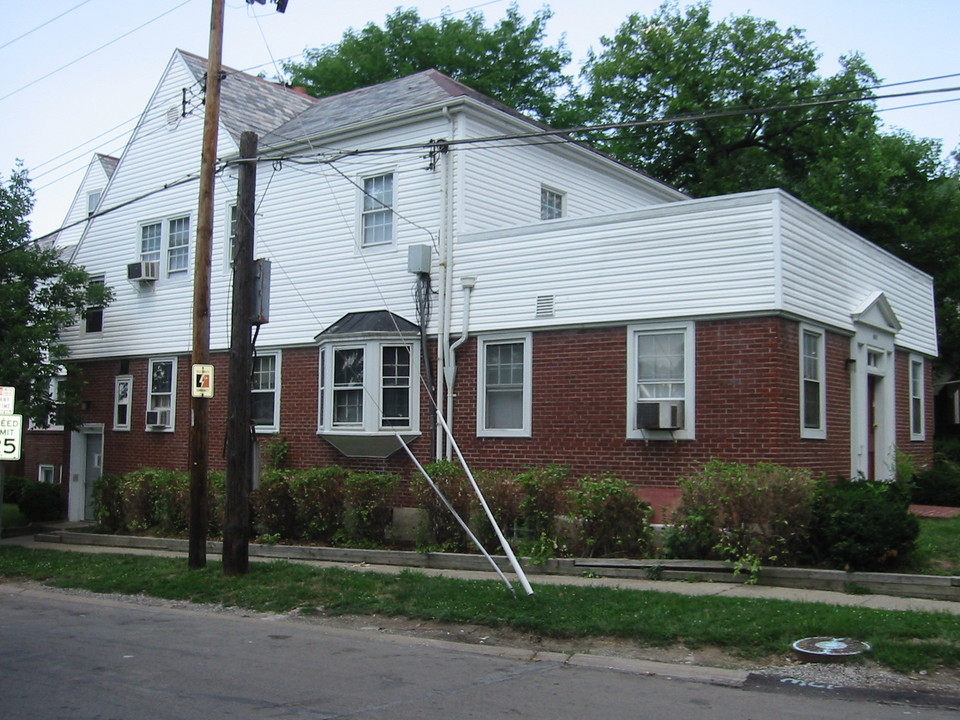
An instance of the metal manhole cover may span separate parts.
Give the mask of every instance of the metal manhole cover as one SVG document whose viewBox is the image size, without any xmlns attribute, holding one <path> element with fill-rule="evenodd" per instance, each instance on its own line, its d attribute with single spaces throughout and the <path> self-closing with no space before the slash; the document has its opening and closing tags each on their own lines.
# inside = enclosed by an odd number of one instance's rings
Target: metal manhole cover
<svg viewBox="0 0 960 720">
<path fill-rule="evenodd" d="M 804 638 L 793 643 L 793 649 L 802 659 L 818 662 L 842 662 L 848 659 L 859 655 L 870 650 L 871 646 L 866 642 L 850 638 L 824 637 Z"/>
</svg>

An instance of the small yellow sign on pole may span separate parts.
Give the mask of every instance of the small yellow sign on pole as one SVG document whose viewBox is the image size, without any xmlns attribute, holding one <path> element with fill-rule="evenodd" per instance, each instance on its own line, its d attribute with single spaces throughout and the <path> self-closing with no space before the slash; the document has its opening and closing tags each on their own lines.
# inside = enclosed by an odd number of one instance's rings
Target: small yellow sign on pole
<svg viewBox="0 0 960 720">
<path fill-rule="evenodd" d="M 207 364 L 193 364 L 191 395 L 198 398 L 212 398 L 214 395 L 214 366 Z"/>
</svg>

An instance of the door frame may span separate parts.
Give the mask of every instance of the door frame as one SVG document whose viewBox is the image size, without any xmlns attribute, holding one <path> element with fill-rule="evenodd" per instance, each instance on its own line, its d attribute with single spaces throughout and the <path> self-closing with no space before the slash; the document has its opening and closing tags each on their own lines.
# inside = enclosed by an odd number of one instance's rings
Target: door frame
<svg viewBox="0 0 960 720">
<path fill-rule="evenodd" d="M 68 503 L 68 521 L 81 521 L 91 519 L 86 517 L 86 499 L 88 482 L 86 461 L 87 451 L 87 446 L 91 437 L 100 436 L 100 472 L 102 476 L 103 464 L 103 456 L 105 451 L 104 438 L 104 423 L 94 423 L 84 425 L 71 433 L 70 438 L 70 451 Z"/>
</svg>

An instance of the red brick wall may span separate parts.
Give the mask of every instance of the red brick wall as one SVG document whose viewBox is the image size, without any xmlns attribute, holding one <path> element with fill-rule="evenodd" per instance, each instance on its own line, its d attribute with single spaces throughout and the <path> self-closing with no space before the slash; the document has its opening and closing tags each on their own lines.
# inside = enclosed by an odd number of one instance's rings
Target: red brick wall
<svg viewBox="0 0 960 720">
<path fill-rule="evenodd" d="M 933 374 L 932 363 L 925 358 L 923 371 L 924 389 L 924 441 L 911 440 L 910 413 L 911 398 L 910 389 L 910 365 L 911 355 L 903 351 L 897 351 L 895 359 L 896 385 L 896 444 L 899 450 L 912 456 L 919 468 L 930 467 L 933 462 L 933 447 L 931 442 L 934 432 Z"/>
<path fill-rule="evenodd" d="M 574 476 L 612 472 L 641 486 L 667 488 L 711 458 L 748 462 L 767 461 L 808 468 L 834 476 L 850 473 L 850 375 L 845 362 L 849 352 L 849 338 L 836 333 L 826 333 L 827 439 L 801 439 L 799 413 L 799 324 L 781 317 L 696 322 L 696 440 L 626 439 L 626 385 L 627 335 L 624 327 L 538 332 L 533 335 L 533 430 L 531 438 L 476 437 L 476 338 L 472 338 L 459 349 L 454 428 L 460 447 L 473 468 L 514 469 L 557 462 L 568 466 Z M 112 430 L 114 377 L 122 371 L 118 359 L 81 363 L 88 420 L 105 424 L 104 472 L 113 473 L 150 465 L 187 469 L 190 410 L 190 358 L 182 355 L 178 361 L 176 433 L 144 432 L 148 360 L 130 359 L 128 373 L 135 377 L 130 431 Z M 412 464 L 402 451 L 385 460 L 345 458 L 317 434 L 318 352 L 316 346 L 282 351 L 281 402 L 281 433 L 290 444 L 288 462 L 293 468 L 336 464 L 363 470 L 414 472 Z M 907 360 L 897 360 L 898 444 L 923 461 L 932 457 L 932 418 L 931 371 L 926 368 L 928 440 L 909 442 Z M 214 356 L 217 394 L 210 402 L 210 468 L 224 469 L 224 431 L 226 420 L 226 354 Z M 424 391 L 421 403 L 421 437 L 412 444 L 418 458 L 426 463 L 431 457 L 430 425 L 433 409 Z M 45 441 L 31 441 L 31 459 L 45 453 Z M 34 477 L 38 460 L 31 460 Z"/>
</svg>

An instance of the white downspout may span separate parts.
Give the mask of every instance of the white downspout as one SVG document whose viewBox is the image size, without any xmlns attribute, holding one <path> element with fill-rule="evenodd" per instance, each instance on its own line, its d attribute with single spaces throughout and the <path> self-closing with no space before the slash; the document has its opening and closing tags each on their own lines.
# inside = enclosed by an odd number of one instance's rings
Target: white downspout
<svg viewBox="0 0 960 720">
<path fill-rule="evenodd" d="M 461 281 L 463 292 L 462 331 L 457 340 L 449 346 L 447 353 L 447 364 L 445 370 L 445 380 L 447 389 L 446 404 L 446 417 L 452 423 L 455 393 L 454 389 L 457 369 L 456 356 L 456 350 L 468 339 L 469 333 L 470 303 L 476 279 L 475 277 L 462 277 Z M 445 459 L 452 460 L 452 442 L 448 435 L 446 442 Z"/>
<path fill-rule="evenodd" d="M 437 412 L 441 413 L 444 406 L 445 390 L 445 373 L 450 342 L 450 325 L 452 308 L 453 264 L 453 205 L 452 201 L 453 173 L 452 154 L 445 148 L 441 160 L 442 181 L 441 202 L 441 225 L 439 255 L 438 321 L 436 394 Z M 455 124 L 448 107 L 444 107 L 441 112 L 448 121 L 449 131 L 448 136 L 452 139 L 455 133 Z M 435 450 L 435 457 L 439 458 L 444 456 L 444 441 L 442 433 L 438 433 Z"/>
</svg>

